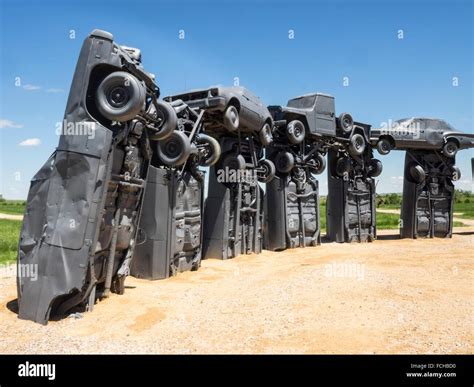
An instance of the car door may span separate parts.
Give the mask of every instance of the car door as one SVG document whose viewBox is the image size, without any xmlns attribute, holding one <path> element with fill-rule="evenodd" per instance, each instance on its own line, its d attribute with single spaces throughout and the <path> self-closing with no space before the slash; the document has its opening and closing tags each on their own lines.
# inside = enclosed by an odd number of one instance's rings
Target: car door
<svg viewBox="0 0 474 387">
<path fill-rule="evenodd" d="M 406 148 L 424 148 L 425 136 L 425 124 L 423 120 L 409 119 L 401 122 L 397 122 L 395 126 L 391 130 L 394 139 L 397 147 Z"/>
<path fill-rule="evenodd" d="M 262 113 L 262 108 L 261 103 L 256 96 L 255 96 L 247 90 L 243 91 L 241 100 L 240 121 L 240 125 L 246 128 L 250 131 L 259 131 L 263 125 L 264 121 L 264 117 Z"/>
</svg>

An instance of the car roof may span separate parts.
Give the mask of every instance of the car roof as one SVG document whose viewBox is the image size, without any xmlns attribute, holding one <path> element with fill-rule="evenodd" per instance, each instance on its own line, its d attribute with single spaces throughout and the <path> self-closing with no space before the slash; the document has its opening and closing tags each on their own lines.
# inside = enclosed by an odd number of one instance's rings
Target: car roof
<svg viewBox="0 0 474 387">
<path fill-rule="evenodd" d="M 403 125 L 409 125 L 414 122 L 423 125 L 423 129 L 442 130 L 447 130 L 451 131 L 456 130 L 444 120 L 437 118 L 415 117 L 410 118 L 405 118 L 395 121 L 397 123 Z"/>
<path fill-rule="evenodd" d="M 218 89 L 219 87 L 220 93 L 223 92 L 223 91 L 241 95 L 245 95 L 247 97 L 252 101 L 257 104 L 262 104 L 262 103 L 259 97 L 246 88 L 241 86 L 231 86 L 225 87 L 221 86 L 217 86 Z"/>
<path fill-rule="evenodd" d="M 307 97 L 317 96 L 320 95 L 320 96 L 333 97 L 332 95 L 324 93 L 316 92 L 311 92 L 313 93 L 309 93 L 292 98 L 289 100 L 299 99 Z"/>
</svg>

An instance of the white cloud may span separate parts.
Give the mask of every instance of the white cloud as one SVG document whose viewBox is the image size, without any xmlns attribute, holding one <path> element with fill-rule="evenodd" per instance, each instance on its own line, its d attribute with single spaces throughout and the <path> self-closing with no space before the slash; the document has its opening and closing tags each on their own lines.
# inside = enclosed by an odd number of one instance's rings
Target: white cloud
<svg viewBox="0 0 474 387">
<path fill-rule="evenodd" d="M 0 119 L 0 129 L 9 128 L 23 128 L 23 125 L 17 123 L 13 121 L 5 119 Z"/>
<path fill-rule="evenodd" d="M 63 93 L 64 91 L 63 89 L 59 88 L 49 88 L 45 90 L 48 93 Z"/>
<path fill-rule="evenodd" d="M 38 146 L 41 144 L 41 140 L 37 138 L 30 138 L 23 141 L 18 144 L 20 146 Z"/>
<path fill-rule="evenodd" d="M 405 178 L 402 176 L 392 176 L 389 178 L 393 181 L 391 182 L 396 182 L 401 181 Z"/>
<path fill-rule="evenodd" d="M 41 89 L 41 87 L 36 85 L 30 84 L 26 84 L 22 86 L 24 87 L 23 88 L 28 91 L 33 91 Z"/>
</svg>

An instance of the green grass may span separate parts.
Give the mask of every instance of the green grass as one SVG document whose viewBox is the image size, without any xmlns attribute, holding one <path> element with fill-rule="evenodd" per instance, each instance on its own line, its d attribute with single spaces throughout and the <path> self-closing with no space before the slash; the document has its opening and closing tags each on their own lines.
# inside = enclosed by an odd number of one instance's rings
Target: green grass
<svg viewBox="0 0 474 387">
<path fill-rule="evenodd" d="M 457 213 L 461 213 L 463 214 L 457 217 L 469 219 L 474 219 L 474 202 L 472 203 L 455 203 L 454 208 L 454 212 Z"/>
<path fill-rule="evenodd" d="M 321 201 L 320 204 L 320 226 L 321 232 L 326 232 L 326 202 L 322 203 Z"/>
<path fill-rule="evenodd" d="M 384 205 L 380 205 L 376 208 L 385 209 L 395 209 L 399 210 L 401 209 L 401 205 L 397 204 L 382 204 Z"/>
<path fill-rule="evenodd" d="M 25 201 L 4 200 L 6 201 L 0 201 L 0 213 L 8 214 L 23 215 L 25 210 Z"/>
<path fill-rule="evenodd" d="M 455 203 L 454 206 L 454 213 L 458 213 L 463 215 L 455 215 L 456 217 L 468 219 L 474 219 L 474 202 L 472 203 Z M 400 210 L 401 206 L 396 204 L 383 204 L 376 208 L 381 209 L 393 209 Z M 456 222 L 454 224 L 456 227 Z"/>
<path fill-rule="evenodd" d="M 17 251 L 18 243 L 21 227 L 22 221 L 0 219 L 0 264 L 5 263 L 9 263 L 15 261 L 17 256 Z"/>
<path fill-rule="evenodd" d="M 377 226 L 378 229 L 399 229 L 399 214 L 391 214 L 381 213 L 377 212 L 376 216 Z M 326 203 L 320 203 L 320 216 L 321 230 L 323 233 L 326 232 Z"/>
<path fill-rule="evenodd" d="M 0 263 L 6 263 L 16 261 L 18 241 L 21 228 L 21 221 L 0 219 Z M 377 212 L 376 220 L 378 229 L 399 229 L 399 215 L 395 214 L 389 214 Z M 11 214 L 16 214 L 23 215 L 25 206 L 23 201 L 14 201 L 9 200 L 0 202 L 0 213 Z M 455 212 L 462 213 L 459 217 L 469 219 L 474 219 L 474 203 L 456 203 L 454 207 Z M 321 232 L 326 233 L 326 201 L 324 197 L 320 204 L 320 212 Z M 382 209 L 400 209 L 400 206 L 395 204 L 385 204 L 378 207 Z M 455 228 L 464 226 L 463 222 L 455 221 L 454 224 Z"/>
<path fill-rule="evenodd" d="M 398 229 L 400 224 L 399 222 L 400 216 L 397 214 L 390 214 L 377 212 L 376 214 L 376 218 L 377 228 L 380 229 Z"/>
</svg>

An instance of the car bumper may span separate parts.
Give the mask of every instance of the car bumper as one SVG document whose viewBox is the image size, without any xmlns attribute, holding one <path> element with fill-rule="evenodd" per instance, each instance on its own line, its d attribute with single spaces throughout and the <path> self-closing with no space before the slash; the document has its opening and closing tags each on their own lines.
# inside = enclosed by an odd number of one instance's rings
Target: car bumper
<svg viewBox="0 0 474 387">
<path fill-rule="evenodd" d="M 185 102 L 189 105 L 189 106 L 193 108 L 206 109 L 211 109 L 222 110 L 226 107 L 225 98 L 221 97 L 217 96 L 219 97 L 213 97 L 201 99 L 191 100 Z"/>
</svg>

